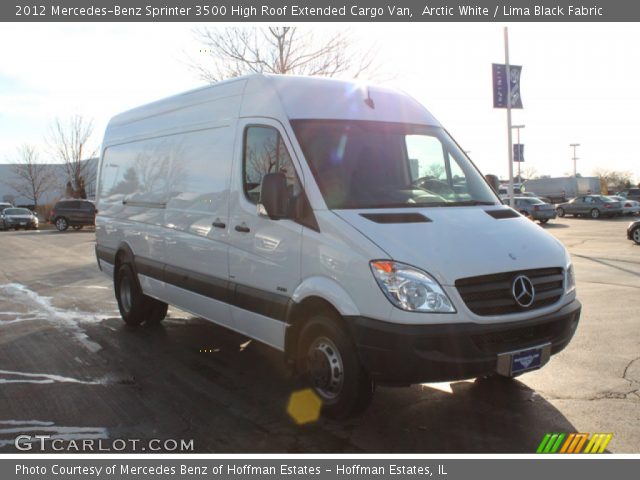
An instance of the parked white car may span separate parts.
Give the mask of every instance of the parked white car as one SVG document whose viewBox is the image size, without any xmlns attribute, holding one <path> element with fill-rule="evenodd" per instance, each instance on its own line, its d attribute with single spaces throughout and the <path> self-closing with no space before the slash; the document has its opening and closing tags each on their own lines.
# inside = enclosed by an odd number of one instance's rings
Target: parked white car
<svg viewBox="0 0 640 480">
<path fill-rule="evenodd" d="M 640 214 L 640 202 L 633 200 L 628 200 L 624 197 L 616 195 L 609 195 L 608 197 L 620 202 L 621 202 L 623 210 L 623 215 L 636 215 Z"/>
<path fill-rule="evenodd" d="M 108 124 L 102 145 L 97 196 L 96 251 L 100 268 L 112 278 L 120 312 L 127 324 L 156 323 L 164 319 L 168 303 L 281 350 L 290 366 L 304 376 L 322 402 L 324 414 L 342 417 L 361 411 L 371 399 L 375 384 L 401 384 L 464 379 L 498 374 L 511 377 L 540 367 L 568 344 L 578 325 L 581 306 L 577 299 L 571 259 L 560 241 L 502 203 L 477 169 L 426 108 L 406 94 L 390 89 L 324 78 L 256 75 L 232 79 L 143 106 L 116 116 Z"/>
</svg>

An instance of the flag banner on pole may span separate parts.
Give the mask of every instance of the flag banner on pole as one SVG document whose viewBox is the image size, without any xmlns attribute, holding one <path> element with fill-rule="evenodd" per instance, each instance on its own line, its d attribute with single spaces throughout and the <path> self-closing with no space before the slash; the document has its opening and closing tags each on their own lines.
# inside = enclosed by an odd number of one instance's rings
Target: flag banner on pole
<svg viewBox="0 0 640 480">
<path fill-rule="evenodd" d="M 513 144 L 513 161 L 516 162 L 524 162 L 524 144 Z"/>
<path fill-rule="evenodd" d="M 502 64 L 492 64 L 493 82 L 493 90 L 494 108 L 507 108 L 507 98 L 508 90 L 506 65 Z M 523 109 L 520 89 L 521 66 L 511 65 L 509 68 L 510 72 L 511 108 Z"/>
</svg>

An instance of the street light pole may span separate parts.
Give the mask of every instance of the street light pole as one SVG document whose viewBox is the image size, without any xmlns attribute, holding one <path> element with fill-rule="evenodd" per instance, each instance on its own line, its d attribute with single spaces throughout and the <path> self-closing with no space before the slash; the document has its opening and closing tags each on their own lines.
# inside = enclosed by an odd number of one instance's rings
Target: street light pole
<svg viewBox="0 0 640 480">
<path fill-rule="evenodd" d="M 504 27 L 505 57 L 505 63 L 507 90 L 507 103 L 506 101 L 508 132 L 508 170 L 509 176 L 508 191 L 509 201 L 511 208 L 515 208 L 513 177 L 513 160 L 512 137 L 511 96 L 511 79 L 509 58 L 508 37 L 508 27 Z"/>
<path fill-rule="evenodd" d="M 517 141 L 518 149 L 521 149 L 520 145 L 520 130 L 521 128 L 525 128 L 525 125 L 514 125 L 510 128 L 516 129 L 517 135 Z M 522 159 L 521 154 L 519 160 L 518 165 L 518 179 L 519 183 L 522 183 L 521 176 L 521 165 Z M 521 152 L 521 150 L 518 151 Z"/>
<path fill-rule="evenodd" d="M 577 159 L 576 152 L 576 148 L 581 145 L 577 143 L 574 143 L 570 144 L 570 147 L 573 147 L 573 159 L 572 157 L 574 169 L 573 170 L 573 176 L 576 177 L 577 175 L 577 164 L 576 162 L 578 158 Z"/>
</svg>

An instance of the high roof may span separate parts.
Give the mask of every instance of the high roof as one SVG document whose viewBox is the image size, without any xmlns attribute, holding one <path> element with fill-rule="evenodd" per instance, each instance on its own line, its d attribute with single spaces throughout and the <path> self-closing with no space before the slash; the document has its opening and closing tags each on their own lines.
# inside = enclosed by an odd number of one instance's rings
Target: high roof
<svg viewBox="0 0 640 480">
<path fill-rule="evenodd" d="M 170 133 L 172 125 L 177 125 L 207 128 L 227 124 L 237 117 L 269 117 L 279 119 L 351 119 L 432 125 L 439 126 L 437 120 L 421 105 L 406 93 L 388 88 L 330 78 L 256 74 L 231 79 L 169 97 L 119 114 L 110 121 L 104 143 L 109 144 L 122 139 L 132 139 L 150 132 L 157 134 Z"/>
</svg>

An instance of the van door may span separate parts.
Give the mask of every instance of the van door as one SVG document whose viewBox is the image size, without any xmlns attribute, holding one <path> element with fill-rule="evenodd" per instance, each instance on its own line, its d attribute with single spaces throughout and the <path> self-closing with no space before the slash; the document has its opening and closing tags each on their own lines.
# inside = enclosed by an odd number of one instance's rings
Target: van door
<svg viewBox="0 0 640 480">
<path fill-rule="evenodd" d="M 164 270 L 166 296 L 174 305 L 228 327 L 234 328 L 229 306 L 228 255 L 228 196 L 234 148 L 234 130 L 230 125 L 217 128 L 194 131 L 174 136 L 176 154 L 173 160 L 175 167 L 171 180 L 165 214 L 165 235 L 166 263 Z"/>
<path fill-rule="evenodd" d="M 230 203 L 230 232 L 229 262 L 230 280 L 234 286 L 233 314 L 236 329 L 279 349 L 284 349 L 285 317 L 286 307 L 291 295 L 300 282 L 300 265 L 302 226 L 291 219 L 274 220 L 258 215 L 257 208 L 262 177 L 267 173 L 280 172 L 285 173 L 292 197 L 300 195 L 302 187 L 300 169 L 292 155 L 293 150 L 282 125 L 274 120 L 260 118 L 256 119 L 243 119 L 239 122 L 236 145 L 235 163 L 233 169 Z"/>
</svg>

